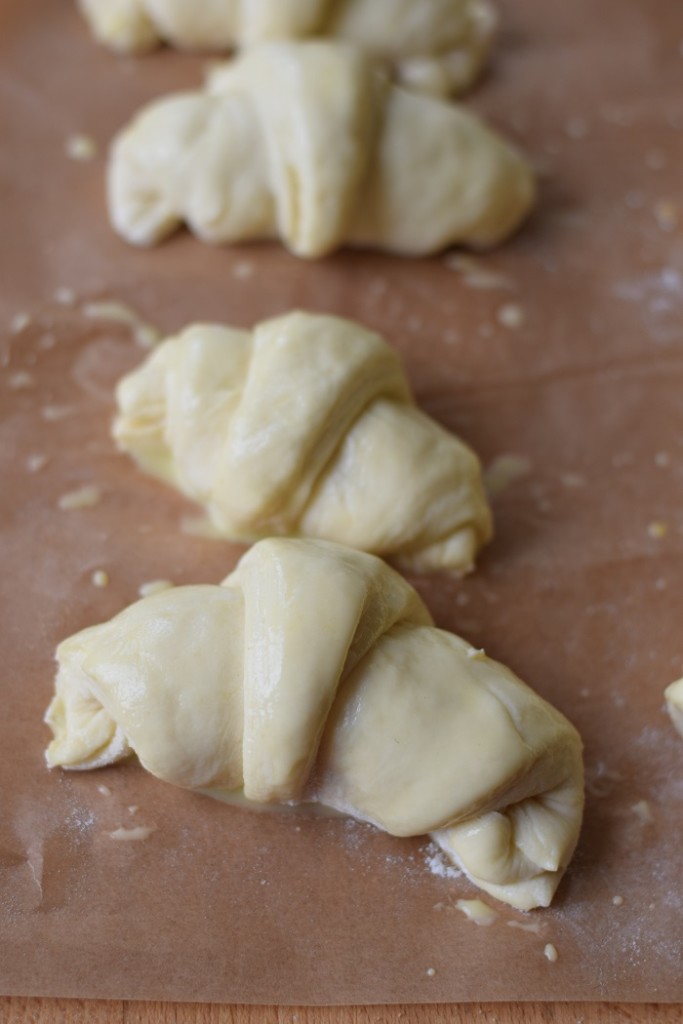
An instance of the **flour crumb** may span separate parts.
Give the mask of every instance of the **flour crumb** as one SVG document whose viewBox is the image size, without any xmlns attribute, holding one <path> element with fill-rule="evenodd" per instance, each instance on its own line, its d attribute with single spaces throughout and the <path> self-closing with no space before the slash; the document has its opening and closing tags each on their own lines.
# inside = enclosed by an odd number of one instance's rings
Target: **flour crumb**
<svg viewBox="0 0 683 1024">
<path fill-rule="evenodd" d="M 547 943 L 544 948 L 544 955 L 551 963 L 555 963 L 558 959 L 558 952 L 556 948 L 552 943 Z"/>
<path fill-rule="evenodd" d="M 109 575 L 104 569 L 98 569 L 93 572 L 91 576 L 91 581 L 94 586 L 98 588 L 105 588 L 109 583 Z"/>
<path fill-rule="evenodd" d="M 112 792 L 108 786 L 104 785 L 98 785 L 97 789 L 100 794 L 107 797 L 111 796 Z"/>
<path fill-rule="evenodd" d="M 426 969 L 426 973 L 428 977 L 433 978 L 435 977 L 436 973 L 436 972 L 435 968 L 431 967 Z"/>
<path fill-rule="evenodd" d="M 425 864 L 431 874 L 439 877 L 451 879 L 462 877 L 462 871 L 450 862 L 442 851 L 434 844 L 429 844 L 425 853 Z"/>
<path fill-rule="evenodd" d="M 622 906 L 624 902 L 624 898 L 620 895 L 615 895 L 612 899 L 612 904 L 615 906 Z"/>
</svg>

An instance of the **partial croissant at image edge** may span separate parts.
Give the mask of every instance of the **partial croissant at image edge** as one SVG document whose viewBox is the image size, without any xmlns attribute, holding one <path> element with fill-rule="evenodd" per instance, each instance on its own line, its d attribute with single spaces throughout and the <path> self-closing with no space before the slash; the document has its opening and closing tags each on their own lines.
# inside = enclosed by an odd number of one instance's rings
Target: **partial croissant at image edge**
<svg viewBox="0 0 683 1024">
<path fill-rule="evenodd" d="M 84 630 L 59 645 L 56 691 L 45 718 L 55 737 L 45 753 L 49 767 L 88 769 L 111 764 L 134 752 L 143 766 L 161 780 L 219 798 L 274 805 L 320 804 L 399 836 L 428 834 L 478 888 L 522 911 L 549 905 L 577 844 L 583 813 L 582 743 L 577 732 L 565 718 L 504 667 L 453 634 L 435 628 L 423 602 L 406 581 L 376 557 L 328 543 L 275 538 L 252 547 L 221 585 L 182 586 L 138 601 L 107 622 Z"/>
<path fill-rule="evenodd" d="M 156 245 L 184 224 L 202 241 L 214 244 L 280 239 L 293 255 L 310 260 L 324 257 L 344 245 L 416 257 L 433 255 L 455 244 L 482 250 L 498 246 L 518 229 L 535 203 L 536 186 L 533 171 L 516 149 L 466 109 L 391 85 L 372 60 L 343 43 L 265 43 L 210 71 L 205 89 L 166 96 L 145 106 L 112 141 L 107 177 L 108 211 L 114 230 L 132 245 Z"/>
<path fill-rule="evenodd" d="M 407 17 L 403 0 L 319 0 L 303 5 L 287 0 L 273 0 L 266 4 L 247 0 L 194 0 L 191 9 L 176 0 L 78 0 L 78 5 L 97 41 L 116 53 L 143 55 L 165 44 L 184 50 L 223 52 L 249 47 L 265 41 L 327 38 L 351 43 L 392 67 L 395 77 L 412 89 L 440 96 L 460 95 L 472 87 L 482 75 L 490 57 L 498 27 L 498 15 L 490 0 L 422 0 L 419 20 L 413 9 Z"/>
<path fill-rule="evenodd" d="M 683 678 L 670 684 L 666 689 L 664 695 L 665 696 L 666 708 L 672 723 L 680 735 L 683 737 Z"/>
<path fill-rule="evenodd" d="M 251 332 L 217 325 L 195 324 L 159 344 L 141 365 L 122 378 L 116 389 L 117 414 L 111 431 L 120 450 L 133 457 L 143 471 L 172 486 L 205 509 L 216 535 L 247 542 L 273 535 L 298 536 L 334 541 L 391 559 L 413 572 L 446 570 L 461 575 L 472 570 L 477 552 L 493 537 L 492 518 L 484 487 L 480 461 L 472 449 L 417 408 L 399 356 L 380 336 L 353 321 L 330 315 L 294 311 L 256 325 Z"/>
</svg>

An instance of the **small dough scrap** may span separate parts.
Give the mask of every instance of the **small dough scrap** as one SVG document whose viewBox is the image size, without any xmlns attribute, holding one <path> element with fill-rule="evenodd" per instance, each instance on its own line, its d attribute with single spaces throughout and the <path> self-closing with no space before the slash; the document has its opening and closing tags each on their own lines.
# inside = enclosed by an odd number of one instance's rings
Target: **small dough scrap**
<svg viewBox="0 0 683 1024">
<path fill-rule="evenodd" d="M 398 837 L 428 833 L 476 885 L 498 899 L 524 910 L 549 905 L 578 840 L 583 806 L 581 739 L 569 722 L 506 669 L 455 635 L 436 629 L 420 597 L 403 578 L 376 557 L 329 543 L 276 538 L 257 543 L 220 586 L 184 586 L 139 600 L 107 623 L 86 629 L 59 644 L 56 693 L 45 717 L 55 736 L 47 751 L 48 765 L 79 769 L 116 761 L 132 749 L 146 769 L 165 781 L 230 800 L 274 805 L 319 804 L 371 823 Z"/>
<path fill-rule="evenodd" d="M 447 96 L 465 91 L 479 77 L 489 57 L 497 27 L 497 17 L 490 0 L 370 0 L 176 0 L 78 0 L 95 38 L 112 50 L 123 53 L 144 53 L 164 42 L 180 48 L 221 51 L 250 46 L 267 41 L 322 37 L 349 42 L 394 66 L 398 78 L 415 89 Z"/>
<path fill-rule="evenodd" d="M 683 678 L 669 685 L 665 691 L 665 697 L 667 709 L 672 722 L 677 731 L 683 736 Z"/>
<path fill-rule="evenodd" d="M 219 326 L 195 325 L 158 346 L 140 367 L 119 381 L 113 434 L 120 449 L 132 455 L 143 469 L 205 506 L 217 534 L 239 541 L 274 535 L 304 536 L 327 539 L 395 558 L 415 570 L 449 569 L 462 573 L 471 570 L 478 548 L 490 539 L 492 526 L 478 458 L 466 445 L 416 409 L 405 374 L 396 354 L 379 336 L 353 322 L 330 316 L 295 312 L 258 324 L 252 333 Z"/>
<path fill-rule="evenodd" d="M 108 205 L 113 228 L 131 244 L 145 246 L 157 243 L 185 223 L 200 239 L 215 244 L 279 238 L 295 255 L 318 259 L 345 244 L 423 257 L 456 243 L 484 249 L 497 245 L 516 230 L 534 203 L 535 185 L 531 169 L 518 152 L 466 110 L 390 85 L 371 60 L 348 43 L 264 43 L 212 72 L 205 90 L 171 95 L 147 105 L 113 141 L 108 170 Z"/>
</svg>

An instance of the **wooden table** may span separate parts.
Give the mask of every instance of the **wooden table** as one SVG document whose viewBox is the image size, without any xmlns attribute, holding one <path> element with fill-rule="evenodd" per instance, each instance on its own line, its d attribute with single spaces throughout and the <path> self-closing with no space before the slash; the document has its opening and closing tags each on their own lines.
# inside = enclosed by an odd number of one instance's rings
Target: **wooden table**
<svg viewBox="0 0 683 1024">
<path fill-rule="evenodd" d="M 522 1021 L 526 1024 L 612 1024 L 656 1021 L 660 1024 L 679 1024 L 683 1019 L 683 1006 L 675 1004 L 542 1003 L 513 1004 L 505 1003 L 478 1003 L 451 1005 L 405 1005 L 366 1007 L 274 1007 L 204 1004 L 174 1004 L 144 1002 L 62 1000 L 12 997 L 0 999 L 0 1021 L 4 1024 L 137 1024 L 262 1024 L 393 1024 L 400 1021 L 409 1024 L 515 1024 Z"/>
</svg>

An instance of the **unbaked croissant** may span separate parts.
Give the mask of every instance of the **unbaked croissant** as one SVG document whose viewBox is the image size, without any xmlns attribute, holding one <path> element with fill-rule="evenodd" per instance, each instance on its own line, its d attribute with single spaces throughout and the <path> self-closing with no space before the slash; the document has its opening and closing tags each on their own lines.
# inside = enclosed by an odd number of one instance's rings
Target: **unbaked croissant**
<svg viewBox="0 0 683 1024">
<path fill-rule="evenodd" d="M 220 51 L 275 40 L 327 37 L 350 42 L 379 58 L 394 63 L 399 77 L 415 88 L 444 95 L 463 91 L 478 77 L 489 54 L 498 19 L 488 0 L 371 0 L 80 0 L 80 5 L 97 39 L 115 51 L 141 53 L 153 48 L 163 41 L 182 48 Z"/>
<path fill-rule="evenodd" d="M 533 204 L 534 184 L 530 169 L 518 153 L 474 116 L 463 109 L 390 85 L 371 60 L 351 46 L 338 43 L 265 43 L 213 72 L 205 90 L 171 95 L 146 106 L 112 143 L 108 176 L 109 211 L 114 228 L 131 244 L 151 245 L 174 231 L 183 221 L 203 240 L 216 243 L 278 238 L 299 257 L 321 257 L 344 243 L 414 255 L 430 254 L 456 242 L 484 248 L 499 243 L 516 229 Z"/>
<path fill-rule="evenodd" d="M 122 379 L 116 389 L 118 414 L 112 430 L 119 447 L 133 456 L 143 468 L 205 506 L 217 533 L 239 541 L 274 535 L 316 536 L 393 557 L 415 570 L 447 568 L 463 573 L 472 568 L 477 549 L 492 536 L 491 515 L 484 492 L 479 460 L 467 446 L 416 408 L 399 357 L 379 336 L 350 321 L 330 316 L 294 312 L 259 324 L 250 332 L 209 325 L 192 326 L 161 344 L 140 367 Z"/>
<path fill-rule="evenodd" d="M 549 904 L 575 846 L 581 825 L 583 803 L 581 741 L 569 722 L 506 669 L 456 636 L 434 628 L 426 607 L 407 582 L 376 557 L 324 542 L 270 538 L 253 547 L 221 586 L 184 586 L 138 601 L 107 623 L 84 630 L 59 645 L 56 693 L 45 717 L 55 736 L 47 751 L 48 765 L 84 769 L 111 763 L 133 751 L 148 771 L 175 785 L 261 804 L 320 803 L 402 837 L 427 833 L 484 891 L 522 910 Z"/>
</svg>

